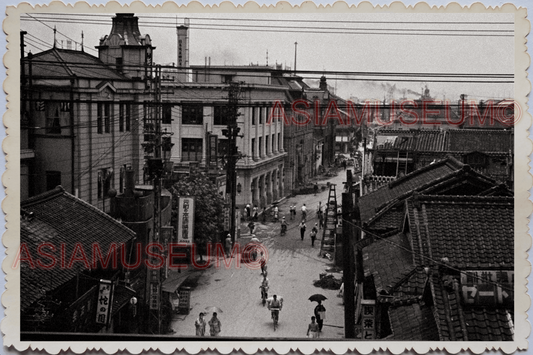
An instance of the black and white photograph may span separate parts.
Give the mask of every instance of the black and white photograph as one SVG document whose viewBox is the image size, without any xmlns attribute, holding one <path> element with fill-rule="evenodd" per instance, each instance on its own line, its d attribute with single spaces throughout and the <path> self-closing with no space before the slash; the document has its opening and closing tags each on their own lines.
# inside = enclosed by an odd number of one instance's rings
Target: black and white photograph
<svg viewBox="0 0 533 355">
<path fill-rule="evenodd" d="M 218 342 L 235 349 L 240 341 L 275 345 L 282 340 L 318 349 L 320 341 L 356 348 L 376 344 L 387 350 L 400 343 L 400 350 L 419 343 L 439 345 L 458 343 L 471 349 L 526 349 L 528 336 L 526 291 L 529 206 L 528 127 L 525 37 L 530 28 L 525 9 L 507 5 L 500 9 L 450 7 L 449 11 L 434 11 L 429 6 L 413 11 L 398 3 L 388 11 L 354 10 L 337 3 L 336 11 L 267 9 L 249 4 L 246 11 L 176 7 L 148 8 L 139 3 L 123 8 L 116 4 L 103 7 L 73 6 L 20 7 L 7 15 L 20 27 L 10 31 L 9 50 L 18 69 L 7 73 L 11 84 L 7 90 L 19 95 L 7 126 L 19 146 L 12 148 L 19 196 L 20 214 L 5 244 L 9 251 L 3 269 L 17 274 L 18 289 L 11 294 L 18 319 L 10 333 L 18 344 L 73 344 L 114 342 L 143 349 L 143 342 L 161 344 Z"/>
</svg>

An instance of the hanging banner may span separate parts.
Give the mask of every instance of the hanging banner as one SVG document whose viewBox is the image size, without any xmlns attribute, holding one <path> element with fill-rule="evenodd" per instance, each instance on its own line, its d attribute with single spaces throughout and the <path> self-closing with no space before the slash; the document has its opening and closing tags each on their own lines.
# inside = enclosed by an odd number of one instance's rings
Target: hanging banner
<svg viewBox="0 0 533 355">
<path fill-rule="evenodd" d="M 99 287 L 98 297 L 97 301 L 96 318 L 96 323 L 108 325 L 111 312 L 112 304 L 112 296 L 113 286 L 111 281 L 107 280 L 100 280 Z"/>
<path fill-rule="evenodd" d="M 179 197 L 178 202 L 178 213 L 177 242 L 183 244 L 191 246 L 193 242 L 194 228 L 194 197 Z"/>
</svg>

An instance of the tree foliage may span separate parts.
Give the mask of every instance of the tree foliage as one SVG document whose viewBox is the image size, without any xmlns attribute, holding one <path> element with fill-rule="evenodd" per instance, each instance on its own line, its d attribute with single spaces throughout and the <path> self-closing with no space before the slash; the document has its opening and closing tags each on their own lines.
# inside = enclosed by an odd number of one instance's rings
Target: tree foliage
<svg viewBox="0 0 533 355">
<path fill-rule="evenodd" d="M 224 201 L 215 184 L 209 179 L 207 175 L 201 172 L 194 172 L 181 179 L 170 189 L 176 202 L 179 196 L 195 196 L 194 229 L 194 239 L 198 247 L 202 248 L 209 242 L 217 242 L 219 233 L 223 228 L 223 211 Z"/>
</svg>

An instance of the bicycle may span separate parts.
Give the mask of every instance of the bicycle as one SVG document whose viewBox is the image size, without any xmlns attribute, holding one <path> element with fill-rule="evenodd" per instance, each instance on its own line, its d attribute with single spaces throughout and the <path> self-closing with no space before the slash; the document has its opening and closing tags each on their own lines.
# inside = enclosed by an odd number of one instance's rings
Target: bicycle
<svg viewBox="0 0 533 355">
<path fill-rule="evenodd" d="M 271 312 L 273 321 L 274 331 L 275 331 L 278 325 L 279 316 L 279 312 L 281 308 L 270 308 Z"/>
</svg>

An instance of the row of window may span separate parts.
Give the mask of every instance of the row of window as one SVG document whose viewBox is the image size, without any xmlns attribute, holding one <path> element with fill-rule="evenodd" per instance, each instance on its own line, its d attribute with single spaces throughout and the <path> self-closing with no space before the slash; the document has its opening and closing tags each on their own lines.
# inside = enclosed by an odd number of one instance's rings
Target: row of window
<svg viewBox="0 0 533 355">
<path fill-rule="evenodd" d="M 97 105 L 97 133 L 101 134 L 104 133 L 111 133 L 111 125 L 113 121 L 111 106 L 113 104 L 110 102 L 98 102 Z M 130 103 L 121 103 L 119 106 L 119 132 L 131 131 L 131 116 L 132 112 Z"/>
<path fill-rule="evenodd" d="M 275 150 L 275 146 L 274 133 L 271 137 L 266 135 L 265 140 L 266 153 L 270 153 L 274 151 Z M 259 156 L 263 156 L 263 137 L 259 137 L 259 150 L 258 154 Z M 252 138 L 251 146 L 252 152 L 252 156 L 254 157 L 256 156 L 255 152 L 255 148 L 256 138 Z M 277 146 L 277 151 L 281 150 L 281 133 L 278 133 Z"/>
</svg>

